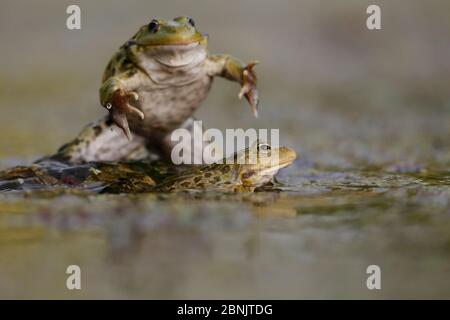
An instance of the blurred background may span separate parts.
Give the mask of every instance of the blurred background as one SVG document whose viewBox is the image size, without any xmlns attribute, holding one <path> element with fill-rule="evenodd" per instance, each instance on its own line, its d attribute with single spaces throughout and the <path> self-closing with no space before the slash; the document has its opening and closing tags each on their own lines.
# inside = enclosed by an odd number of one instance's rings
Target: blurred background
<svg viewBox="0 0 450 320">
<path fill-rule="evenodd" d="M 138 1 L 50 1 L 0 0 L 0 169 L 20 164 L 28 164 L 42 155 L 49 154 L 76 135 L 84 125 L 105 114 L 98 101 L 98 91 L 103 70 L 114 51 L 135 33 L 138 28 L 155 17 L 168 18 L 184 15 L 193 16 L 200 31 L 210 35 L 209 46 L 211 53 L 229 53 L 245 61 L 259 60 L 260 119 L 255 119 L 246 103 L 237 99 L 238 85 L 221 79 L 216 80 L 208 98 L 196 114 L 208 128 L 280 128 L 280 144 L 295 148 L 300 154 L 298 161 L 283 174 L 286 181 L 304 186 L 302 193 L 285 199 L 265 211 L 256 205 L 238 200 L 228 203 L 180 201 L 187 213 L 151 197 L 129 202 L 120 198 L 81 199 L 69 197 L 39 200 L 2 198 L 1 211 L 3 257 L 6 263 L 0 276 L 0 297 L 73 297 L 58 284 L 65 279 L 64 266 L 74 260 L 91 266 L 88 272 L 93 285 L 78 296 L 83 297 L 209 297 L 264 298 L 347 297 L 449 297 L 448 277 L 450 239 L 448 174 L 435 177 L 436 189 L 398 189 L 399 185 L 415 185 L 418 178 L 363 177 L 360 171 L 375 167 L 378 173 L 418 173 L 428 170 L 448 173 L 450 162 L 450 2 L 445 0 L 347 1 L 320 0 Z M 364 287 L 365 265 L 381 258 L 392 272 L 388 276 L 392 285 L 377 296 Z M 127 242 L 135 250 L 143 250 L 137 258 L 110 269 L 109 248 L 122 245 L 115 240 Z M 366 8 L 371 4 L 380 5 L 382 12 L 382 30 L 372 31 L 366 28 Z M 66 7 L 77 3 L 81 8 L 81 30 L 66 30 Z M 294 213 L 290 220 L 261 220 L 255 217 L 255 210 L 261 215 Z M 358 186 L 357 191 L 327 193 L 344 180 Z M 162 228 L 154 232 L 144 226 L 167 213 Z M 304 176 L 301 171 L 321 170 L 328 174 Z M 145 237 L 139 248 L 134 245 L 134 237 Z M 393 191 L 390 199 L 379 195 L 384 190 Z M 411 267 L 410 263 L 423 259 L 423 265 Z M 316 178 L 320 186 L 306 185 Z M 44 252 L 45 261 L 55 262 L 51 267 L 42 262 Z M 30 264 L 40 276 L 28 272 Z M 34 218 L 23 216 L 30 211 L 35 213 Z M 173 271 L 167 265 L 178 265 Z M 21 285 L 32 288 L 26 292 Z"/>
<path fill-rule="evenodd" d="M 209 97 L 197 114 L 207 127 L 280 128 L 282 142 L 301 149 L 305 155 L 325 165 L 347 166 L 355 163 L 383 164 L 394 161 L 405 161 L 448 163 L 450 110 L 448 95 L 448 81 L 450 76 L 449 1 L 375 1 L 382 9 L 382 31 L 371 31 L 366 28 L 366 7 L 374 1 L 264 1 L 178 1 L 77 1 L 82 11 L 82 30 L 66 30 L 66 9 L 72 1 L 2 1 L 0 15 L 1 60 L 0 65 L 0 159 L 0 167 L 8 166 L 10 161 L 30 161 L 41 155 L 50 153 L 77 134 L 83 125 L 106 113 L 98 103 L 98 90 L 103 70 L 114 51 L 153 17 L 169 18 L 181 15 L 192 15 L 201 31 L 210 35 L 210 51 L 214 53 L 230 53 L 245 61 L 257 59 L 262 63 L 257 67 L 261 98 L 260 119 L 254 119 L 247 105 L 237 99 L 238 86 L 221 79 L 216 80 Z"/>
</svg>

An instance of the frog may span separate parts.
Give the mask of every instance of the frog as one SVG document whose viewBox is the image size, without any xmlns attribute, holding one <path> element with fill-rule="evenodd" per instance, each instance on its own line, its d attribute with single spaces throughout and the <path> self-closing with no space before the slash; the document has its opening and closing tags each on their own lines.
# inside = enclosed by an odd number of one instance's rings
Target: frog
<svg viewBox="0 0 450 320">
<path fill-rule="evenodd" d="M 253 192 L 264 186 L 270 186 L 274 181 L 274 176 L 279 170 L 292 164 L 298 155 L 293 149 L 286 147 L 275 148 L 264 142 L 258 140 L 249 147 L 239 151 L 212 164 L 179 166 L 174 166 L 162 161 L 153 162 L 145 161 L 130 161 L 114 163 L 108 162 L 94 162 L 79 164 L 70 164 L 48 160 L 36 163 L 30 166 L 23 166 L 15 167 L 0 173 L 0 192 L 44 190 L 56 191 L 62 189 L 67 191 L 76 190 L 99 193 L 161 193 L 194 192 L 247 193 Z"/>
<path fill-rule="evenodd" d="M 212 191 L 225 193 L 244 192 L 253 192 L 257 189 L 274 181 L 274 177 L 280 169 L 284 168 L 292 164 L 298 155 L 293 149 L 286 147 L 272 148 L 269 144 L 257 140 L 253 145 L 236 153 L 231 156 L 211 165 L 203 165 L 192 168 L 179 175 L 177 175 L 167 178 L 152 189 L 162 192 L 173 192 L 190 190 L 197 191 Z"/>
<path fill-rule="evenodd" d="M 143 26 L 113 54 L 104 71 L 99 92 L 101 106 L 107 110 L 107 116 L 86 126 L 76 138 L 64 145 L 50 158 L 71 163 L 80 163 L 94 161 L 113 161 L 136 160 L 146 158 L 155 158 L 170 159 L 170 152 L 175 143 L 171 139 L 171 133 L 179 127 L 192 131 L 194 121 L 193 114 L 206 98 L 215 77 L 221 77 L 240 84 L 239 99 L 246 98 L 254 115 L 258 117 L 259 94 L 257 88 L 257 78 L 253 67 L 259 62 L 255 60 L 247 64 L 228 54 L 210 54 L 207 48 L 208 36 L 200 32 L 194 20 L 186 15 L 171 19 L 153 19 Z"/>
</svg>

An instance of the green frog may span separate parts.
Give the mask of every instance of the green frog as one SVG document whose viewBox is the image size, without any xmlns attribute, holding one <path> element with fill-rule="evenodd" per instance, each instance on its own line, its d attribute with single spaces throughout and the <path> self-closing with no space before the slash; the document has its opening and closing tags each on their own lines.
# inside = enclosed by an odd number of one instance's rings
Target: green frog
<svg viewBox="0 0 450 320">
<path fill-rule="evenodd" d="M 46 189 L 55 192 L 59 190 L 82 190 L 90 192 L 115 193 L 205 191 L 226 192 L 252 192 L 256 189 L 272 182 L 274 176 L 280 169 L 290 165 L 296 159 L 296 151 L 286 147 L 274 148 L 263 142 L 257 141 L 250 147 L 240 151 L 228 158 L 210 165 L 189 166 L 182 168 L 162 162 L 154 163 L 139 161 L 114 163 L 94 162 L 72 165 L 49 160 L 37 163 L 27 167 L 16 167 L 0 173 L 0 192 Z"/>
<path fill-rule="evenodd" d="M 257 61 L 246 64 L 229 55 L 213 55 L 208 53 L 207 46 L 208 38 L 198 30 L 193 19 L 189 17 L 178 17 L 172 20 L 154 19 L 140 28 L 132 38 L 124 43 L 112 57 L 107 66 L 103 76 L 100 91 L 100 104 L 110 112 L 107 117 L 85 127 L 78 137 L 58 150 L 57 154 L 50 158 L 70 163 L 76 163 L 94 161 L 117 161 L 141 159 L 154 154 L 167 159 L 174 144 L 170 138 L 171 132 L 178 128 L 193 129 L 193 120 L 192 115 L 206 97 L 216 75 L 241 84 L 239 98 L 245 97 L 249 103 L 255 116 L 257 116 L 258 96 L 255 73 L 253 69 Z"/>
</svg>

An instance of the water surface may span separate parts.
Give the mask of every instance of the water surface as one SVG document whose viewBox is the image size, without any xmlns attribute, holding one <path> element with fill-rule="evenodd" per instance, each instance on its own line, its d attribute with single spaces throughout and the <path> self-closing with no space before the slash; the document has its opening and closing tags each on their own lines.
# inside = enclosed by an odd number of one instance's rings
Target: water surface
<svg viewBox="0 0 450 320">
<path fill-rule="evenodd" d="M 365 11 L 370 1 L 277 1 L 260 0 L 194 5 L 183 0 L 158 2 L 79 1 L 83 14 L 82 30 L 75 32 L 65 29 L 65 2 L 47 0 L 36 3 L 2 0 L 0 11 L 2 54 L 0 68 L 0 169 L 28 163 L 57 149 L 80 131 L 83 125 L 105 114 L 97 99 L 102 71 L 114 50 L 154 16 L 168 17 L 190 14 L 202 31 L 209 34 L 211 52 L 229 52 L 245 60 L 260 59 L 257 68 L 261 94 L 260 119 L 254 119 L 247 105 L 237 99 L 238 85 L 216 80 L 210 95 L 196 115 L 209 128 L 279 128 L 281 144 L 294 148 L 300 156 L 295 163 L 277 176 L 285 185 L 282 192 L 231 195 L 209 194 L 167 194 L 105 195 L 41 192 L 0 194 L 0 298 L 450 298 L 450 98 L 448 88 L 450 81 L 449 4 L 441 1 L 380 1 L 383 11 L 382 31 L 372 33 L 365 28 Z M 82 291 L 70 291 L 65 288 L 67 265 L 78 264 L 82 271 Z M 382 290 L 369 291 L 366 287 L 367 265 L 380 265 L 382 273 Z"/>
</svg>

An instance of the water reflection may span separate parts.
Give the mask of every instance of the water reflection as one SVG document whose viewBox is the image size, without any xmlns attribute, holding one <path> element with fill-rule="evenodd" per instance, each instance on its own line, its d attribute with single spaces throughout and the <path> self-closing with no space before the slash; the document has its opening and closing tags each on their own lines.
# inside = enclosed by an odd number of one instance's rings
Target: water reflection
<svg viewBox="0 0 450 320">
<path fill-rule="evenodd" d="M 78 263 L 84 272 L 86 283 L 83 290 L 74 296 L 87 297 L 193 298 L 198 297 L 370 297 L 371 293 L 364 289 L 365 265 L 377 262 L 385 273 L 387 290 L 379 295 L 385 297 L 411 297 L 423 295 L 422 286 L 427 283 L 426 297 L 446 295 L 449 291 L 448 283 L 442 280 L 450 264 L 450 221 L 448 217 L 450 206 L 450 188 L 441 181 L 448 181 L 448 175 L 415 176 L 366 173 L 316 172 L 296 177 L 291 175 L 290 179 L 299 183 L 297 187 L 290 185 L 285 192 L 263 192 L 235 195 L 202 194 L 87 195 L 65 195 L 49 196 L 8 194 L 2 195 L 0 223 L 1 268 L 2 280 L 2 297 L 75 297 L 63 287 L 65 266 Z M 405 277 L 414 275 L 416 281 L 405 286 Z"/>
</svg>

